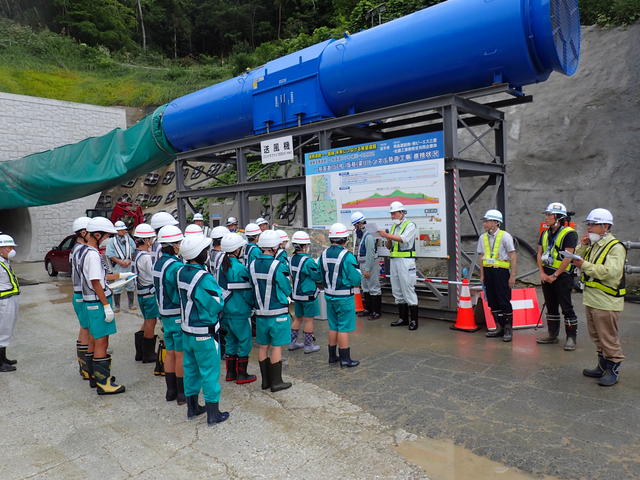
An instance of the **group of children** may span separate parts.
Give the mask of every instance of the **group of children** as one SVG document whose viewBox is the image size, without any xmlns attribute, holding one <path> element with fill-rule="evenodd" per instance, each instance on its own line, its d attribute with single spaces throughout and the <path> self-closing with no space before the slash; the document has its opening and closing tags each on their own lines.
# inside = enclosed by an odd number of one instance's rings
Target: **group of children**
<svg viewBox="0 0 640 480">
<path fill-rule="evenodd" d="M 130 269 L 113 274 L 99 250 L 99 246 L 118 231 L 107 218 L 77 218 L 73 226 L 77 239 L 71 255 L 74 290 L 73 304 L 80 323 L 77 350 L 80 373 L 100 395 L 123 393 L 126 387 L 117 384 L 111 373 L 111 357 L 107 354 L 108 338 L 117 331 L 109 282 L 116 280 L 119 288 L 126 282 L 134 282 L 144 323 L 135 334 L 136 360 L 146 363 L 156 362 L 155 374 L 164 374 L 167 387 L 165 399 L 186 405 L 188 419 L 206 413 L 209 426 L 224 421 L 230 416 L 219 409 L 221 387 L 219 381 L 221 357 L 226 361 L 226 381 L 241 384 L 255 382 L 256 376 L 248 373 L 249 355 L 253 344 L 252 331 L 256 338 L 262 388 L 276 392 L 292 386 L 282 379 L 282 346 L 291 350 L 302 349 L 306 355 L 320 350 L 314 342 L 313 319 L 320 313 L 318 299 L 320 288 L 324 289 L 329 327 L 329 363 L 340 363 L 340 367 L 356 367 L 360 362 L 350 359 L 349 332 L 355 330 L 354 288 L 360 285 L 361 275 L 356 258 L 345 246 L 351 233 L 343 224 L 334 224 L 329 231 L 330 245 L 316 262 L 309 254 L 311 240 L 306 232 L 298 231 L 290 238 L 283 230 L 270 230 L 263 219 L 247 225 L 243 236 L 221 226 L 209 230 L 207 235 L 198 221 L 181 231 L 175 218 L 165 211 L 153 214 L 149 224 L 138 224 L 133 234 L 136 248 L 131 257 Z M 164 356 L 163 369 L 157 363 L 155 326 L 158 318 L 162 321 Z M 206 405 L 199 405 L 198 396 L 202 389 Z M 299 330 L 302 326 L 304 338 L 299 342 Z M 285 248 L 294 248 L 290 259 Z M 291 321 L 290 303 L 295 317 Z"/>
</svg>

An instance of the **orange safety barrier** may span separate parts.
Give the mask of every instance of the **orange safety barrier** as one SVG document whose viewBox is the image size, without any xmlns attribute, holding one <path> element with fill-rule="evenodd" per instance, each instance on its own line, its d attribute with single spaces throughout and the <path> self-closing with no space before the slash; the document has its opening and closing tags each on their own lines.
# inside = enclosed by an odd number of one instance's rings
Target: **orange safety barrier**
<svg viewBox="0 0 640 480">
<path fill-rule="evenodd" d="M 469 280 L 465 278 L 462 283 L 461 291 L 460 292 L 456 323 L 450 327 L 450 329 L 468 332 L 475 332 L 480 329 L 477 325 L 475 321 L 469 286 Z"/>
<path fill-rule="evenodd" d="M 523 288 L 521 289 L 513 289 L 511 302 L 513 310 L 513 328 L 526 328 L 537 327 L 540 316 L 540 312 L 538 300 L 535 288 Z M 484 291 L 481 296 L 483 303 L 483 311 L 486 323 L 487 329 L 492 330 L 497 328 L 489 306 L 484 297 Z"/>
</svg>

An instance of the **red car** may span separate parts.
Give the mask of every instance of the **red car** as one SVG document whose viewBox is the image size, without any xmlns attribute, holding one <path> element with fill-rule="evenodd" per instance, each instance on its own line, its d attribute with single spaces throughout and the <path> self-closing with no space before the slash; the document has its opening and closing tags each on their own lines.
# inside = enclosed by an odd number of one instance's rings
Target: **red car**
<svg viewBox="0 0 640 480">
<path fill-rule="evenodd" d="M 57 247 L 53 247 L 45 256 L 44 261 L 46 270 L 51 277 L 56 276 L 59 272 L 70 273 L 71 269 L 69 255 L 75 243 L 76 238 L 75 233 L 66 237 Z"/>
</svg>

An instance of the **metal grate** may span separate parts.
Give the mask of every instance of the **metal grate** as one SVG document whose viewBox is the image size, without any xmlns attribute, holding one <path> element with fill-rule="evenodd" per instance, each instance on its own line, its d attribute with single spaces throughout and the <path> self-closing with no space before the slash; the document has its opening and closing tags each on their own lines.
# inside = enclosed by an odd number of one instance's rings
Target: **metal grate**
<svg viewBox="0 0 640 480">
<path fill-rule="evenodd" d="M 577 71 L 579 61 L 580 45 L 580 25 L 578 0 L 552 0 L 550 5 L 551 9 L 551 18 L 553 38 L 559 62 L 565 74 L 571 75 Z"/>
</svg>

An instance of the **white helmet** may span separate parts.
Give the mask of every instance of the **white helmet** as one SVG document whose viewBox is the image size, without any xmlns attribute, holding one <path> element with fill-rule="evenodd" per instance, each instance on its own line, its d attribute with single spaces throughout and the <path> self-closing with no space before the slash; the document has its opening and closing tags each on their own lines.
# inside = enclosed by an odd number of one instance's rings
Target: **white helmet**
<svg viewBox="0 0 640 480">
<path fill-rule="evenodd" d="M 114 226 L 112 222 L 106 218 L 98 216 L 91 219 L 88 223 L 86 229 L 89 232 L 103 232 L 113 234 L 118 233 Z"/>
<path fill-rule="evenodd" d="M 291 239 L 291 243 L 296 244 L 304 245 L 305 244 L 310 244 L 311 242 L 309 235 L 304 231 L 296 231 L 293 235 Z"/>
<path fill-rule="evenodd" d="M 122 230 L 126 230 L 127 228 L 126 224 L 122 221 L 118 220 L 114 225 L 114 226 L 117 231 Z"/>
<path fill-rule="evenodd" d="M 610 211 L 606 209 L 602 208 L 597 208 L 590 211 L 585 220 L 585 223 L 589 223 L 608 224 L 613 225 L 613 217 Z"/>
<path fill-rule="evenodd" d="M 279 234 L 273 230 L 267 230 L 262 233 L 258 241 L 258 246 L 261 248 L 275 248 L 279 246 L 282 241 Z"/>
<path fill-rule="evenodd" d="M 363 221 L 367 219 L 366 218 L 362 212 L 358 211 L 355 212 L 351 214 L 351 221 L 352 225 L 356 225 L 355 224 Z"/>
<path fill-rule="evenodd" d="M 223 237 L 221 243 L 221 250 L 227 253 L 233 252 L 247 244 L 247 241 L 240 235 L 236 233 L 229 233 Z"/>
<path fill-rule="evenodd" d="M 245 226 L 245 234 L 248 236 L 254 236 L 258 235 L 262 232 L 257 223 L 250 223 Z"/>
<path fill-rule="evenodd" d="M 194 235 L 204 235 L 203 229 L 198 225 L 196 224 L 189 224 L 185 229 L 184 234 L 185 236 Z"/>
<path fill-rule="evenodd" d="M 6 234 L 0 234 L 0 247 L 13 247 L 17 246 L 17 245 L 12 237 Z"/>
<path fill-rule="evenodd" d="M 223 238 L 226 234 L 230 233 L 229 229 L 223 226 L 216 226 L 211 230 L 210 234 L 211 238 L 215 239 L 219 239 Z"/>
<path fill-rule="evenodd" d="M 548 205 L 546 209 L 543 213 L 546 214 L 554 214 L 563 216 L 567 216 L 567 210 L 564 204 L 557 202 L 553 202 Z"/>
<path fill-rule="evenodd" d="M 501 223 L 503 223 L 503 217 L 502 213 L 498 210 L 494 209 L 489 209 L 485 214 L 482 219 L 485 220 L 492 220 L 497 221 Z"/>
<path fill-rule="evenodd" d="M 340 223 L 335 223 L 330 227 L 328 237 L 331 238 L 345 238 L 349 237 L 350 233 L 346 226 Z"/>
<path fill-rule="evenodd" d="M 156 234 L 155 230 L 148 224 L 144 223 L 140 223 L 142 224 L 137 225 L 134 231 L 133 236 L 137 238 L 155 238 Z"/>
<path fill-rule="evenodd" d="M 150 223 L 151 227 L 157 230 L 167 225 L 178 225 L 179 222 L 169 213 L 164 211 L 154 213 L 151 218 Z"/>
<path fill-rule="evenodd" d="M 262 217 L 259 217 L 255 222 L 255 224 L 259 226 L 263 224 L 268 224 L 268 221 Z"/>
<path fill-rule="evenodd" d="M 193 217 L 193 221 L 204 221 L 204 218 L 202 214 L 200 213 L 195 213 Z"/>
<path fill-rule="evenodd" d="M 406 211 L 405 207 L 401 202 L 397 201 L 393 201 L 390 205 L 389 210 L 390 213 L 401 211 Z"/>
<path fill-rule="evenodd" d="M 86 230 L 87 226 L 91 219 L 90 217 L 89 217 L 84 216 L 76 218 L 73 222 L 72 227 L 73 232 L 77 232 L 81 230 Z"/>
<path fill-rule="evenodd" d="M 229 225 L 238 224 L 238 221 L 236 217 L 231 216 L 229 217 L 228 217 L 226 225 Z"/>
<path fill-rule="evenodd" d="M 276 233 L 279 235 L 281 243 L 284 242 L 289 241 L 289 237 L 287 233 L 285 231 L 281 230 L 276 230 Z"/>
<path fill-rule="evenodd" d="M 191 260 L 197 257 L 202 251 L 210 246 L 212 242 L 212 239 L 203 235 L 192 235 L 185 238 L 182 242 L 179 250 L 179 254 L 186 260 Z"/>
<path fill-rule="evenodd" d="M 173 225 L 166 225 L 161 228 L 158 233 L 158 238 L 157 240 L 159 243 L 168 244 L 179 242 L 185 238 L 181 230 L 177 226 Z"/>
</svg>

